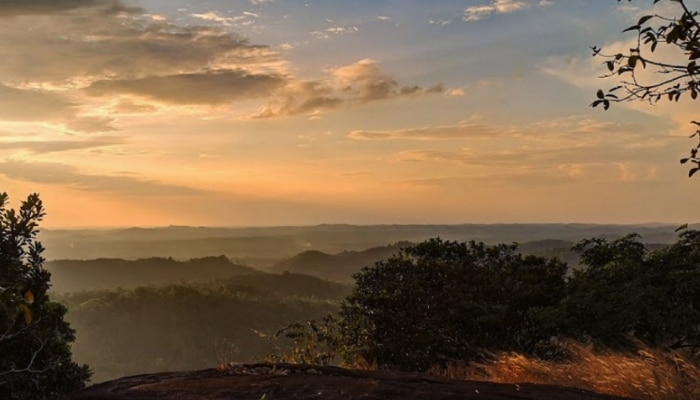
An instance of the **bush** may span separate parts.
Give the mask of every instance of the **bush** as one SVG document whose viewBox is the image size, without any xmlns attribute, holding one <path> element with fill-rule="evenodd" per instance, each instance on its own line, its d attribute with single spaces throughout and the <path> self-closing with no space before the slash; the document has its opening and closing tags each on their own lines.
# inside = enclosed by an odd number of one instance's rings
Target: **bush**
<svg viewBox="0 0 700 400">
<path fill-rule="evenodd" d="M 682 228 L 677 242 L 659 250 L 649 251 L 637 235 L 631 235 L 612 241 L 598 238 L 581 241 L 575 248 L 580 254 L 585 269 L 575 272 L 568 284 L 568 294 L 563 304 L 568 335 L 577 338 L 589 337 L 606 346 L 616 348 L 629 347 L 631 336 L 653 347 L 700 347 L 700 332 L 697 324 L 700 319 L 700 232 Z"/>
<path fill-rule="evenodd" d="M 399 254 L 365 269 L 355 275 L 356 287 L 340 308 L 342 344 L 349 354 L 358 356 L 371 364 L 403 370 L 425 370 L 436 364 L 444 365 L 453 360 L 469 360 L 479 358 L 481 350 L 509 350 L 533 353 L 538 349 L 538 344 L 556 334 L 558 329 L 558 306 L 565 293 L 565 281 L 566 265 L 558 260 L 517 253 L 517 245 L 501 245 L 488 246 L 483 243 L 444 241 L 438 238 L 401 250 Z"/>
<path fill-rule="evenodd" d="M 50 286 L 50 273 L 42 268 L 43 259 L 41 255 L 43 248 L 36 238 L 38 224 L 45 214 L 41 200 L 36 194 L 31 195 L 21 205 L 18 212 L 7 208 L 8 197 L 6 193 L 0 193 L 0 355 L 0 399 L 7 400 L 28 399 L 36 400 L 61 398 L 73 391 L 83 388 L 90 375 L 88 367 L 75 364 L 71 359 L 70 343 L 74 341 L 74 332 L 64 320 L 66 308 L 60 304 L 50 301 L 47 292 Z"/>
</svg>

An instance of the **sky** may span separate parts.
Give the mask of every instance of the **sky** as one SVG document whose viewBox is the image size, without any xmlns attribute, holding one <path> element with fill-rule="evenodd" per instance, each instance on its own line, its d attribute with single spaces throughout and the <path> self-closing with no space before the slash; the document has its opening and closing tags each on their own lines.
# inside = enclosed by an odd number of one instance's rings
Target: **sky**
<svg viewBox="0 0 700 400">
<path fill-rule="evenodd" d="M 678 162 L 695 143 L 688 138 L 697 104 L 685 99 L 674 105 L 616 104 L 607 112 L 589 107 L 597 89 L 614 86 L 616 82 L 599 78 L 605 71 L 600 59 L 591 57 L 590 46 L 626 49 L 635 34 L 620 32 L 648 12 L 674 11 L 672 2 L 633 1 L 595 0 L 125 0 L 0 0 L 0 190 L 8 192 L 15 203 L 37 191 L 47 207 L 46 227 L 103 227 L 179 225 L 230 226 L 311 225 L 326 223 L 375 224 L 589 222 L 593 223 L 696 222 L 697 181 Z M 700 0 L 689 0 L 688 5 L 700 9 Z"/>
</svg>

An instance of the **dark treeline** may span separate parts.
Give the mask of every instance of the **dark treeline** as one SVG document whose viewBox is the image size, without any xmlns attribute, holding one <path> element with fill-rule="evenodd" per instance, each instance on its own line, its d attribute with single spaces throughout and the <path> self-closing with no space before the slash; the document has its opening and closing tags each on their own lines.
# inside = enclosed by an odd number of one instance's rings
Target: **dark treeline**
<svg viewBox="0 0 700 400">
<path fill-rule="evenodd" d="M 202 281 L 225 278 L 238 275 L 261 273 L 258 270 L 233 262 L 224 256 L 212 256 L 180 261 L 169 258 L 155 257 L 135 260 L 113 259 L 73 260 L 58 260 L 46 262 L 45 267 L 52 275 L 52 291 L 57 292 L 72 292 L 84 290 L 97 290 L 123 288 L 152 285 L 177 283 L 195 281 Z"/>
<path fill-rule="evenodd" d="M 562 343 L 568 339 L 593 342 L 597 345 L 622 351 L 632 350 L 638 341 L 655 348 L 687 350 L 693 356 L 700 346 L 700 231 L 681 229 L 676 242 L 667 246 L 647 246 L 636 233 L 612 240 L 598 237 L 581 241 L 572 248 L 580 257 L 580 267 L 572 271 L 566 263 L 557 258 L 522 254 L 516 245 L 487 245 L 481 242 L 461 242 L 433 239 L 403 249 L 397 254 L 359 272 L 353 292 L 342 302 L 340 311 L 317 323 L 295 325 L 286 331 L 307 362 L 343 359 L 351 363 L 359 359 L 384 368 L 420 371 L 454 362 L 481 360 L 492 352 L 509 351 L 551 359 L 567 356 Z"/>
</svg>

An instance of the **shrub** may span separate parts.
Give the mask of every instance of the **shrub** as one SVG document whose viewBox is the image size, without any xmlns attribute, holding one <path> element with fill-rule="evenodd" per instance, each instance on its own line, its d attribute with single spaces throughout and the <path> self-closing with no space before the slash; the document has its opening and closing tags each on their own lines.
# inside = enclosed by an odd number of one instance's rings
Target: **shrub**
<svg viewBox="0 0 700 400">
<path fill-rule="evenodd" d="M 38 224 L 45 215 L 42 202 L 36 194 L 31 195 L 21 205 L 18 211 L 7 208 L 8 196 L 3 192 L 0 196 L 0 355 L 0 399 L 14 400 L 23 399 L 39 400 L 60 398 L 75 390 L 83 388 L 90 375 L 88 367 L 75 364 L 71 359 L 70 343 L 74 341 L 74 332 L 64 320 L 66 309 L 63 305 L 51 301 L 47 294 L 50 284 L 50 273 L 42 268 L 43 259 L 41 255 L 43 248 L 36 238 Z"/>
</svg>

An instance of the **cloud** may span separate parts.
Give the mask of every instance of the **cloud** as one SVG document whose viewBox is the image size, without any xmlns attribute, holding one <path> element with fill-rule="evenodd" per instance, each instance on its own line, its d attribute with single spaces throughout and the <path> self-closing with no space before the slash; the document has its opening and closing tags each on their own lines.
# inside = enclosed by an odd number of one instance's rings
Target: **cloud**
<svg viewBox="0 0 700 400">
<path fill-rule="evenodd" d="M 59 163 L 45 163 L 8 160 L 0 162 L 0 173 L 10 179 L 25 181 L 40 184 L 60 185 L 74 189 L 96 192 L 115 193 L 137 196 L 168 196 L 195 195 L 205 193 L 204 191 L 188 187 L 168 184 L 155 181 L 128 176 L 84 174 L 74 167 Z"/>
<path fill-rule="evenodd" d="M 577 177 L 592 176 L 596 179 L 607 179 L 607 175 L 617 175 L 620 170 L 619 163 L 631 166 L 624 171 L 642 167 L 635 176 L 641 179 L 652 175 L 649 171 L 667 163 L 669 155 L 677 151 L 680 140 L 657 132 L 655 128 L 639 123 L 623 123 L 597 120 L 580 116 L 570 116 L 526 124 L 512 125 L 480 121 L 475 117 L 469 121 L 453 126 L 442 126 L 390 131 L 353 131 L 348 136 L 354 140 L 377 141 L 396 140 L 426 142 L 431 146 L 403 149 L 386 158 L 391 163 L 431 164 L 429 167 L 417 167 L 424 170 L 463 170 L 465 174 L 507 175 L 514 179 L 517 171 L 529 171 L 537 175 Z"/>
<path fill-rule="evenodd" d="M 161 76 L 151 76 L 138 79 L 124 80 L 102 80 L 94 82 L 86 89 L 86 93 L 91 96 L 105 96 L 119 94 L 127 94 L 145 97 L 167 103 L 176 104 L 193 104 L 202 105 L 227 103 L 238 99 L 262 97 L 268 95 L 285 83 L 285 79 L 281 76 L 260 74 L 251 74 L 244 70 L 220 70 L 218 71 Z"/>
<path fill-rule="evenodd" d="M 269 104 L 259 113 L 254 117 L 261 118 L 266 118 L 318 112 L 324 110 L 404 97 L 409 97 L 430 94 L 441 93 L 445 91 L 444 85 L 438 84 L 428 87 L 424 87 L 416 85 L 401 85 L 390 75 L 382 71 L 376 61 L 368 59 L 364 59 L 354 63 L 329 70 L 326 79 L 307 81 L 292 81 L 281 90 Z"/>
<path fill-rule="evenodd" d="M 611 146 L 608 142 L 601 144 L 544 148 L 534 147 L 525 147 L 495 152 L 478 152 L 470 148 L 458 150 L 443 150 L 433 149 L 404 151 L 399 153 L 398 160 L 406 162 L 451 162 L 478 167 L 512 167 L 550 168 L 565 164 L 594 165 L 603 164 L 616 165 L 622 162 L 637 161 L 649 164 L 651 160 L 659 158 L 659 147 L 640 148 L 617 146 Z M 667 141 L 663 146 L 668 146 Z"/>
<path fill-rule="evenodd" d="M 614 134 L 621 138 L 629 139 L 630 135 L 642 134 L 643 125 L 635 123 L 618 123 L 602 121 L 578 116 L 570 116 L 522 125 L 512 125 L 482 122 L 478 122 L 481 118 L 477 116 L 455 125 L 434 126 L 384 131 L 370 131 L 358 130 L 350 132 L 348 138 L 361 141 L 398 140 L 430 141 L 463 140 L 482 138 L 499 138 L 503 137 L 524 139 L 530 141 L 551 141 L 555 137 L 573 137 L 579 143 L 590 142 L 591 137 L 598 138 L 602 135 Z"/>
<path fill-rule="evenodd" d="M 194 13 L 190 16 L 197 18 L 210 21 L 219 22 L 225 24 L 229 24 L 234 18 L 224 16 L 214 11 L 210 11 L 205 13 Z"/>
<path fill-rule="evenodd" d="M 142 103 L 137 102 L 131 99 L 122 99 L 110 107 L 110 110 L 115 113 L 122 114 L 142 114 L 155 112 L 158 109 L 154 105 Z"/>
<path fill-rule="evenodd" d="M 104 132 L 118 130 L 112 126 L 113 118 L 96 116 L 81 116 L 66 121 L 64 125 L 67 128 L 72 131 L 78 132 L 91 133 Z"/>
<path fill-rule="evenodd" d="M 67 114 L 74 115 L 76 105 L 58 93 L 42 90 L 20 89 L 7 86 L 0 83 L 0 119 L 8 121 L 54 120 L 63 118 Z"/>
<path fill-rule="evenodd" d="M 500 188 L 504 186 L 511 187 L 523 187 L 527 188 L 538 187 L 563 185 L 572 183 L 572 177 L 560 174 L 555 170 L 548 170 L 524 168 L 512 170 L 506 173 L 485 173 L 463 176 L 450 176 L 404 180 L 403 182 L 412 186 L 423 187 L 434 187 L 463 190 L 466 188 L 482 188 L 487 187 L 496 188 Z"/>
<path fill-rule="evenodd" d="M 71 131 L 92 133 L 116 130 L 111 124 L 112 118 L 80 115 L 80 111 L 77 103 L 68 100 L 62 92 L 34 89 L 23 89 L 10 87 L 0 83 L 0 120 L 7 121 L 21 122 L 42 121 L 62 125 Z"/>
<path fill-rule="evenodd" d="M 115 0 L 62 0 L 58 1 L 54 0 L 5 0 L 0 2 L 0 18 L 5 17 L 12 17 L 35 14 L 45 14 L 58 13 L 81 8 L 100 8 L 102 12 L 110 13 L 131 12 L 136 12 L 141 10 L 135 7 L 126 7 L 122 2 Z"/>
<path fill-rule="evenodd" d="M 260 118 L 308 114 L 319 118 L 322 111 L 391 99 L 413 97 L 446 91 L 445 87 L 439 84 L 428 87 L 401 84 L 391 75 L 381 70 L 377 62 L 366 60 L 325 71 L 325 75 L 317 79 L 303 80 L 291 74 L 286 60 L 282 59 L 279 51 L 269 46 L 253 44 L 222 27 L 178 24 L 108 0 L 68 0 L 64 3 L 45 0 L 35 0 L 34 7 L 24 7 L 22 12 L 3 3 L 4 10 L 13 9 L 13 18 L 1 13 L 0 35 L 5 43 L 0 50 L 0 113 L 0 120 L 50 122 L 74 131 L 94 132 L 115 130 L 117 121 L 106 113 L 134 115 L 167 110 L 169 106 L 200 105 L 229 105 L 234 102 L 256 98 L 262 109 L 255 116 Z M 224 23 L 229 21 L 228 15 L 212 11 L 193 15 L 199 19 Z M 328 34 L 346 33 L 357 29 L 350 26 L 329 28 Z M 256 12 L 245 12 L 241 17 L 256 18 Z"/>
<path fill-rule="evenodd" d="M 464 139 L 483 137 L 495 137 L 515 133 L 513 128 L 503 129 L 493 125 L 464 124 L 453 126 L 442 126 L 400 130 L 386 131 L 353 131 L 347 136 L 351 139 L 356 140 L 401 140 L 434 141 Z"/>
<path fill-rule="evenodd" d="M 268 46 L 250 44 L 246 41 L 217 27 L 193 26 L 182 26 L 139 16 L 120 17 L 116 16 L 101 17 L 94 10 L 80 10 L 50 17 L 27 17 L 23 19 L 3 21 L 0 30 L 6 44 L 0 48 L 0 78 L 6 82 L 34 82 L 68 88 L 86 86 L 97 80 L 114 79 L 131 79 L 185 73 L 198 73 L 207 70 L 244 68 L 251 70 L 270 69 L 279 65 L 279 55 Z M 36 25 L 36 29 L 28 30 L 24 28 L 29 24 Z"/>
<path fill-rule="evenodd" d="M 75 150 L 81 150 L 116 145 L 125 143 L 123 138 L 111 136 L 102 136 L 102 137 L 73 140 L 59 140 L 5 141 L 0 141 L 0 151 L 5 150 L 23 150 L 37 154 L 42 154 L 60 152 Z"/>
<path fill-rule="evenodd" d="M 479 21 L 493 14 L 507 14 L 516 12 L 531 7 L 529 0 L 492 0 L 490 4 L 473 6 L 465 9 L 463 19 L 466 21 Z M 539 6 L 551 5 L 550 1 L 545 0 L 538 3 Z"/>
<path fill-rule="evenodd" d="M 327 39 L 331 37 L 331 35 L 335 35 L 348 34 L 359 32 L 359 27 L 355 26 L 335 26 L 323 30 L 311 31 L 310 34 L 318 39 Z"/>
</svg>

